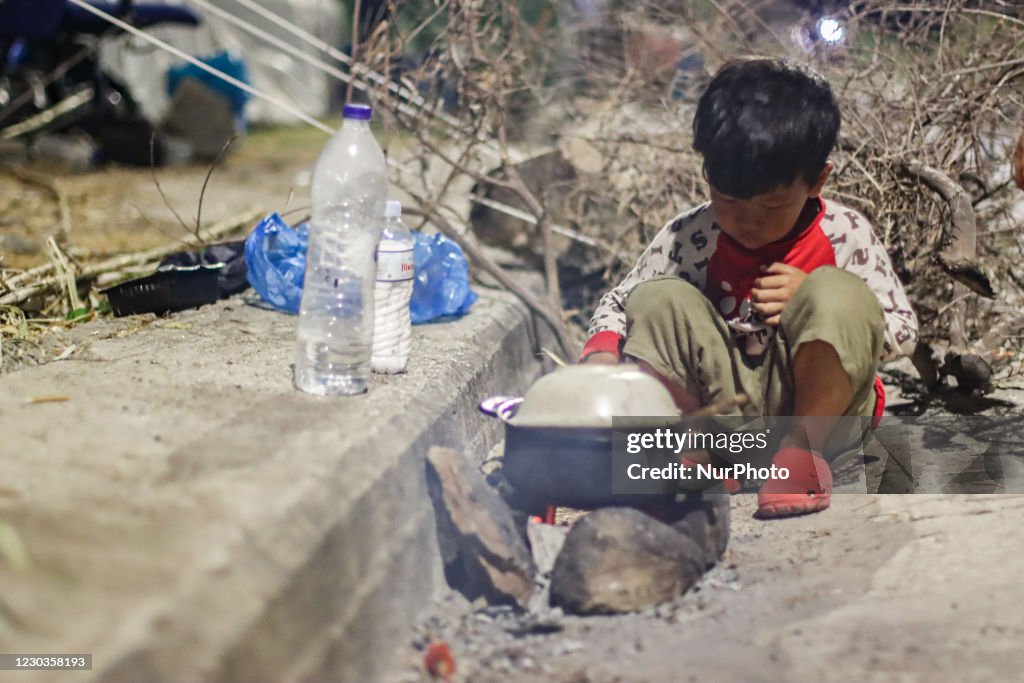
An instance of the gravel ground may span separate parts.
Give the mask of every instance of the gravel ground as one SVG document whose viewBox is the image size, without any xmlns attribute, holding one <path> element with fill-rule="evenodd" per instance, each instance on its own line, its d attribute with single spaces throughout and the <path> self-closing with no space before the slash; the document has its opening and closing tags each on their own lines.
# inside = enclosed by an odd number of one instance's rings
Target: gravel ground
<svg viewBox="0 0 1024 683">
<path fill-rule="evenodd" d="M 448 591 L 417 627 L 395 681 L 407 682 L 431 680 L 423 668 L 423 653 L 432 639 L 448 642 L 457 664 L 456 682 L 642 683 L 692 681 L 983 681 L 1016 679 L 1023 662 L 1024 613 L 1014 606 L 1024 595 L 1019 580 L 1024 562 L 1007 544 L 1011 538 L 1021 539 L 1019 520 L 1024 509 L 1023 495 L 880 495 L 852 493 L 834 496 L 832 507 L 821 514 L 776 521 L 755 520 L 756 496 L 748 494 L 733 497 L 732 536 L 725 558 L 690 591 L 673 602 L 640 614 L 584 618 L 565 615 L 542 604 L 528 614 L 468 602 Z M 987 414 L 1020 414 L 1021 392 L 1002 392 L 981 404 Z M 921 407 L 925 416 L 948 415 L 948 401 L 936 401 L 929 407 L 893 396 L 904 411 Z M 573 517 L 565 514 L 558 523 L 572 524 Z M 1024 492 L 1019 482 L 1008 490 Z"/>
</svg>

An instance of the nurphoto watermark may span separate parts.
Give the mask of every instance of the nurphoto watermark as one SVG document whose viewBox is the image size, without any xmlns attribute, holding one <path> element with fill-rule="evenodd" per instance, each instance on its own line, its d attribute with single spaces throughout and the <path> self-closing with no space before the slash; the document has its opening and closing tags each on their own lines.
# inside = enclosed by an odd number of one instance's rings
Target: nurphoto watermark
<svg viewBox="0 0 1024 683">
<path fill-rule="evenodd" d="M 790 473 L 771 460 L 780 447 L 801 447 L 820 452 L 831 465 L 836 477 L 835 493 L 881 493 L 886 494 L 933 493 L 1024 493 L 1024 418 L 1017 416 L 995 417 L 940 415 L 912 417 L 819 417 L 809 418 L 775 417 L 751 418 L 737 417 L 683 418 L 672 422 L 656 417 L 615 418 L 611 432 L 610 476 L 613 494 L 663 496 L 670 492 L 688 493 L 714 489 L 725 479 L 736 480 L 751 490 L 767 479 L 787 479 Z"/>
</svg>

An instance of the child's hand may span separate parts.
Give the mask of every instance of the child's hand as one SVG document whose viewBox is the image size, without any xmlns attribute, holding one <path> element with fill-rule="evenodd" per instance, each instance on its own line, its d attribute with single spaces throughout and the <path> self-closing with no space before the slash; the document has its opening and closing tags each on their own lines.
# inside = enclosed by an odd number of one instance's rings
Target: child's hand
<svg viewBox="0 0 1024 683">
<path fill-rule="evenodd" d="M 764 274 L 754 281 L 754 286 L 751 290 L 751 298 L 754 309 L 760 314 L 767 324 L 774 326 L 778 325 L 785 305 L 791 298 L 805 278 L 807 274 L 799 268 L 785 264 L 776 262 L 762 269 Z"/>
</svg>

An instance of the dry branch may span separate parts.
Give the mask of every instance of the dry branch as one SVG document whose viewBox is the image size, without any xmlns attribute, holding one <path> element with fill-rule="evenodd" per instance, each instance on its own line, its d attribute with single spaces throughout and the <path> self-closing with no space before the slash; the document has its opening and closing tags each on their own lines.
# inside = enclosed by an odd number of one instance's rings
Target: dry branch
<svg viewBox="0 0 1024 683">
<path fill-rule="evenodd" d="M 1019 188 L 1024 190 L 1024 130 L 1022 130 L 1021 135 L 1015 150 L 1012 164 L 1014 181 Z"/>
<path fill-rule="evenodd" d="M 471 260 L 492 276 L 505 288 L 520 299 L 525 305 L 545 322 L 555 335 L 563 353 L 574 358 L 579 354 L 579 347 L 570 338 L 563 320 L 550 307 L 513 279 L 504 269 L 489 258 L 475 242 L 465 237 L 467 232 L 464 226 L 457 226 L 440 214 L 434 205 L 427 204 L 420 207 L 410 207 L 403 209 L 407 213 L 425 218 L 437 226 L 446 236 L 459 245 Z"/>
<path fill-rule="evenodd" d="M 790 25 L 779 31 L 759 9 L 773 3 L 726 0 L 682 4 L 668 0 L 606 3 L 599 17 L 572 16 L 571 2 L 558 5 L 558 20 L 527 24 L 517 3 L 482 3 L 477 0 L 448 0 L 446 22 L 421 69 L 403 72 L 402 83 L 434 84 L 454 94 L 446 111 L 472 133 L 438 142 L 439 127 L 428 118 L 410 116 L 383 94 L 376 104 L 391 111 L 398 128 L 425 144 L 405 164 L 422 172 L 404 174 L 397 183 L 415 197 L 431 199 L 433 215 L 476 227 L 480 242 L 509 247 L 543 269 L 549 296 L 584 314 L 574 322 L 583 323 L 599 295 L 623 275 L 660 226 L 677 213 L 707 200 L 700 159 L 690 148 L 690 125 L 697 94 L 724 60 L 755 53 L 796 58 L 821 72 L 832 84 L 842 109 L 844 143 L 835 155 L 836 169 L 824 193 L 866 214 L 886 246 L 920 316 L 924 341 L 945 347 L 953 329 L 957 348 L 991 327 L 997 312 L 1024 303 L 1024 285 L 1011 278 L 1015 193 L 1006 181 L 1005 164 L 1018 140 L 1024 113 L 1020 45 L 1024 43 L 1024 22 L 1010 4 L 960 0 L 918 5 L 881 0 L 852 3 L 841 19 L 848 34 L 845 47 L 789 43 Z M 577 173 L 554 193 L 541 165 L 527 166 L 551 150 L 567 154 Z M 362 55 L 366 65 L 387 64 L 422 26 L 404 34 L 393 25 L 373 48 L 393 52 Z M 700 58 L 689 72 L 674 70 L 682 53 L 657 51 L 683 49 Z M 524 223 L 475 212 L 467 221 L 466 207 L 485 204 Z M 534 151 L 522 166 L 509 163 L 508 150 L 512 146 Z M 484 150 L 504 152 L 499 170 L 484 165 Z M 965 298 L 962 288 L 989 297 L 1000 291 L 998 304 Z M 568 155 L 577 139 L 588 148 L 582 160 Z M 552 236 L 567 235 L 574 243 L 553 248 Z M 1024 158 L 1014 168 L 1018 182 L 1024 182 Z M 434 170 L 442 160 L 446 165 L 442 181 Z M 474 185 L 469 202 L 463 188 Z"/>
<path fill-rule="evenodd" d="M 937 255 L 938 263 L 953 278 L 974 292 L 987 298 L 992 298 L 996 295 L 988 278 L 982 271 L 976 260 L 977 256 L 976 235 L 976 218 L 971 198 L 963 188 L 941 171 L 912 159 L 902 165 L 908 173 L 919 178 L 940 195 L 948 203 L 951 215 L 952 235 L 947 245 Z"/>
</svg>

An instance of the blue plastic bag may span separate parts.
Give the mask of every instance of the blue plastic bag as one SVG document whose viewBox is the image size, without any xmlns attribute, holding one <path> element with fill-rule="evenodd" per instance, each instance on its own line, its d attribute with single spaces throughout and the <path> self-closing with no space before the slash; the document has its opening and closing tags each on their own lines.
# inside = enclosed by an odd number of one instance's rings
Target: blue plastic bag
<svg viewBox="0 0 1024 683">
<path fill-rule="evenodd" d="M 479 296 L 469 288 L 468 264 L 462 248 L 440 233 L 430 236 L 416 232 L 414 250 L 415 278 L 411 303 L 411 318 L 414 325 L 445 317 L 459 317 L 467 312 Z"/>
<path fill-rule="evenodd" d="M 288 226 L 278 214 L 274 213 L 261 220 L 245 241 L 245 258 L 247 270 L 247 279 L 263 300 L 277 309 L 295 314 L 299 313 L 305 269 L 308 234 L 308 225 L 304 223 L 294 229 Z"/>
<path fill-rule="evenodd" d="M 276 212 L 260 221 L 245 242 L 245 256 L 248 280 L 264 301 L 277 309 L 291 313 L 298 313 L 301 301 L 309 228 L 305 223 L 292 230 Z M 460 247 L 440 233 L 430 236 L 414 231 L 414 254 L 415 276 L 410 306 L 412 323 L 419 324 L 445 318 L 459 317 L 467 313 L 479 296 L 470 289 L 468 263 Z"/>
</svg>

